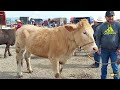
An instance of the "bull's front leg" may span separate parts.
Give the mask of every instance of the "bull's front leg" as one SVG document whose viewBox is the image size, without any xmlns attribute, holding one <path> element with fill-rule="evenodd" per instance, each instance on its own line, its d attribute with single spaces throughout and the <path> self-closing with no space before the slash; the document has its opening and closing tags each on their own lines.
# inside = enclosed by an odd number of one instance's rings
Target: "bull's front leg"
<svg viewBox="0 0 120 90">
<path fill-rule="evenodd" d="M 59 61 L 59 69 L 61 75 L 63 68 L 63 67 L 67 61 L 67 57 L 65 57 Z"/>
<path fill-rule="evenodd" d="M 60 78 L 60 75 L 59 68 L 60 70 L 59 65 L 59 60 L 57 59 L 52 59 L 49 61 L 51 61 L 54 74 L 55 78 Z"/>
</svg>

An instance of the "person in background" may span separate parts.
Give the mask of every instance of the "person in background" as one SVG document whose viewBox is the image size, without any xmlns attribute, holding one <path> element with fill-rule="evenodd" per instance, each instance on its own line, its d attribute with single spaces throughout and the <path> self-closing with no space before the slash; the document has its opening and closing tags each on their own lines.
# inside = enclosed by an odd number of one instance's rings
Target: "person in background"
<svg viewBox="0 0 120 90">
<path fill-rule="evenodd" d="M 93 17 L 90 17 L 90 22 L 89 22 L 92 27 L 94 25 L 94 21 L 95 21 Z"/>
<path fill-rule="evenodd" d="M 107 22 L 102 23 L 97 29 L 96 43 L 98 47 L 98 53 L 102 52 L 101 53 L 102 64 L 101 71 L 101 79 L 106 79 L 107 77 L 107 68 L 108 64 L 105 63 L 108 63 L 110 57 L 111 62 L 111 66 L 113 71 L 113 74 L 116 75 L 112 78 L 116 79 L 119 79 L 119 70 L 118 65 L 117 63 L 113 63 L 117 61 L 117 57 L 118 53 L 120 56 L 120 22 L 114 20 L 115 13 L 113 12 L 115 11 L 106 11 L 105 15 L 106 21 Z"/>
<path fill-rule="evenodd" d="M 17 25 L 16 30 L 20 28 L 23 24 L 22 24 L 21 20 L 17 20 Z"/>
<path fill-rule="evenodd" d="M 34 25 L 35 24 L 35 20 L 32 20 L 31 24 Z"/>
<path fill-rule="evenodd" d="M 48 28 L 49 28 L 53 27 L 51 25 L 51 20 L 52 19 L 48 18 L 48 25 L 47 23 Z"/>
<path fill-rule="evenodd" d="M 92 25 L 93 31 L 94 29 L 94 35 L 93 35 L 96 42 L 96 38 L 97 34 L 96 28 L 104 22 L 104 19 L 102 17 L 98 17 L 94 22 L 94 25 Z M 98 68 L 100 64 L 100 53 L 95 52 L 93 56 L 94 56 L 95 63 L 92 64 L 92 68 Z"/>
</svg>

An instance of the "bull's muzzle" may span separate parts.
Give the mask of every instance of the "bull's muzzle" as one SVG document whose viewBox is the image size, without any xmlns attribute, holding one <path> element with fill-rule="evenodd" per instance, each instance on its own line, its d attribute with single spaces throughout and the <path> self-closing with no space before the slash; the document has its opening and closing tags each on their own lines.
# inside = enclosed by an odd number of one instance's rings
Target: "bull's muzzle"
<svg viewBox="0 0 120 90">
<path fill-rule="evenodd" d="M 98 51 L 98 47 L 93 47 L 93 51 L 96 52 Z"/>
</svg>

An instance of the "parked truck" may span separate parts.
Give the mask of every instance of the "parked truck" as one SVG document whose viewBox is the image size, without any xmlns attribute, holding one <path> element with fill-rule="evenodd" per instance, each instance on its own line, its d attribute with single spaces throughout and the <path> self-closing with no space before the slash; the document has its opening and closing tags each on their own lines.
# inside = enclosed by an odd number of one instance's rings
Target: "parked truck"
<svg viewBox="0 0 120 90">
<path fill-rule="evenodd" d="M 23 24 L 28 24 L 29 22 L 29 17 L 20 17 L 20 21 L 21 20 Z"/>
<path fill-rule="evenodd" d="M 70 20 L 71 23 L 78 23 L 80 20 L 85 18 L 86 19 L 89 21 L 90 24 L 92 20 L 93 21 L 94 20 L 93 17 L 71 17 Z"/>
<path fill-rule="evenodd" d="M 59 26 L 63 25 L 67 23 L 67 18 L 63 18 L 62 17 L 58 18 L 53 18 L 52 20 L 56 22 L 58 26 Z"/>
</svg>

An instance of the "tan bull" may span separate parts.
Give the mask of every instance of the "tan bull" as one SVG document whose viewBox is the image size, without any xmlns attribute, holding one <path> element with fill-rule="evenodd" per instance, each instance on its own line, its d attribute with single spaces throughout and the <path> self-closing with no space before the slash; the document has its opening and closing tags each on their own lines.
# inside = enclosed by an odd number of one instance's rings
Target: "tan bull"
<svg viewBox="0 0 120 90">
<path fill-rule="evenodd" d="M 95 43 L 93 36 L 94 31 L 93 30 L 88 22 L 88 20 L 84 19 L 82 19 L 79 23 L 75 24 L 68 24 L 63 26 L 52 28 L 42 28 L 31 25 L 25 25 L 16 31 L 16 51 L 17 69 L 17 73 L 20 78 L 22 75 L 22 69 L 21 69 L 23 57 L 24 59 L 25 58 L 27 64 L 27 68 L 30 73 L 32 72 L 32 69 L 30 64 L 30 60 L 31 54 L 33 54 L 41 57 L 45 57 L 49 59 L 52 64 L 53 69 L 55 77 L 56 78 L 60 78 L 60 74 L 63 68 L 63 66 L 66 62 L 69 57 L 72 56 L 73 51 L 79 46 L 84 46 L 83 48 L 92 53 L 97 51 L 98 49 Z M 24 54 L 24 57 L 23 56 Z"/>
</svg>

